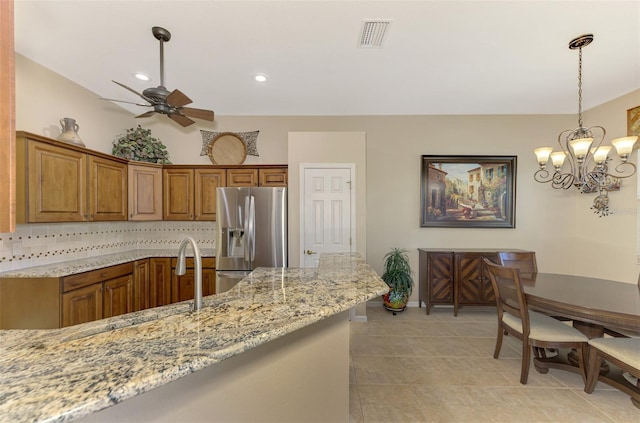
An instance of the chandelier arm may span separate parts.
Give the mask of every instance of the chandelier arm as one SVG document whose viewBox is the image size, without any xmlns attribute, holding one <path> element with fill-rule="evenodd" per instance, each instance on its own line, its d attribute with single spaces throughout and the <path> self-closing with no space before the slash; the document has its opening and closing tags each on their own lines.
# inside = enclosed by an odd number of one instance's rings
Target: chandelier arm
<svg viewBox="0 0 640 423">
<path fill-rule="evenodd" d="M 557 172 L 553 174 L 552 185 L 553 189 L 567 189 L 571 187 L 574 183 L 575 179 L 575 175 L 568 173 L 563 173 Z"/>
<path fill-rule="evenodd" d="M 570 168 L 570 173 L 575 175 L 577 162 L 576 158 L 568 144 L 568 138 L 570 134 L 574 132 L 574 130 L 563 130 L 558 136 L 558 144 L 560 148 L 565 154 L 568 160 L 564 160 L 569 162 Z"/>
<path fill-rule="evenodd" d="M 635 164 L 627 161 L 626 162 L 622 162 L 617 165 L 614 169 L 616 173 L 607 175 L 610 176 L 621 179 L 622 178 L 628 178 L 636 174 L 637 168 Z M 631 169 L 628 171 L 625 169 Z"/>
</svg>

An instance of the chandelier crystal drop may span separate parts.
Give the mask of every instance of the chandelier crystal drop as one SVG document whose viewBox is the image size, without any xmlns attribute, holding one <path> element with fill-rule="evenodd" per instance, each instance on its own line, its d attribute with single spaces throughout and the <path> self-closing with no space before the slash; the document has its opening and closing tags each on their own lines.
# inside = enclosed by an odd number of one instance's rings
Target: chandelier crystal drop
<svg viewBox="0 0 640 423">
<path fill-rule="evenodd" d="M 582 119 L 582 48 L 588 46 L 594 39 L 593 34 L 584 34 L 570 41 L 569 46 L 571 50 L 578 50 L 579 55 L 578 68 L 578 128 L 562 131 L 558 137 L 559 150 L 554 151 L 554 147 L 541 147 L 534 150 L 540 168 L 534 173 L 534 179 L 541 183 L 550 183 L 554 189 L 568 189 L 573 186 L 581 193 L 597 193 L 591 208 L 599 217 L 610 215 L 608 192 L 620 189 L 621 183 L 620 179 L 632 176 L 636 173 L 636 165 L 628 161 L 629 157 L 638 138 L 637 136 L 630 136 L 612 140 L 610 145 L 603 143 L 607 131 L 601 126 L 584 127 Z M 609 169 L 610 162 L 614 159 L 609 157 L 609 152 L 615 147 L 619 162 L 615 167 Z M 546 168 L 550 158 L 553 172 Z"/>
</svg>

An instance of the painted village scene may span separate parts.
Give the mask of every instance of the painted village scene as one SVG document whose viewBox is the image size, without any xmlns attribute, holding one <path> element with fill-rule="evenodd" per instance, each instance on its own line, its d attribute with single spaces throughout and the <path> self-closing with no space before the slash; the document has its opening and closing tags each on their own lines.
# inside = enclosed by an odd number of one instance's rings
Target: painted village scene
<svg viewBox="0 0 640 423">
<path fill-rule="evenodd" d="M 428 163 L 426 169 L 426 176 L 423 172 L 423 197 L 422 218 L 423 222 L 499 221 L 503 221 L 507 218 L 508 208 L 507 172 L 508 168 L 507 163 Z"/>
</svg>

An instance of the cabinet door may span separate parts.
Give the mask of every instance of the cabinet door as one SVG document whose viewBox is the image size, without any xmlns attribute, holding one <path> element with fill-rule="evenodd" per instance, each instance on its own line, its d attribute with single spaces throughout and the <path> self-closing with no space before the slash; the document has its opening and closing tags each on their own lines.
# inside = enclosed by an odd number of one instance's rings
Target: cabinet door
<svg viewBox="0 0 640 423">
<path fill-rule="evenodd" d="M 488 273 L 488 271 L 483 261 L 481 265 L 482 269 L 482 285 L 483 289 L 482 298 L 482 302 L 486 304 L 495 304 L 495 295 Z M 483 257 L 493 262 L 498 264 L 499 260 L 497 254 L 485 254 Z"/>
<path fill-rule="evenodd" d="M 150 298 L 150 259 L 145 259 L 143 260 L 139 260 L 134 263 L 133 278 L 134 311 L 144 310 L 144 309 L 149 308 Z"/>
<path fill-rule="evenodd" d="M 27 219 L 28 223 L 47 222 L 73 222 L 84 221 L 86 217 L 87 198 L 86 169 L 86 154 L 34 141 L 29 141 L 27 155 L 28 159 L 27 176 L 28 180 L 27 211 Z"/>
<path fill-rule="evenodd" d="M 227 169 L 227 186 L 232 187 L 254 187 L 258 186 L 258 169 L 254 168 L 239 168 L 235 169 Z"/>
<path fill-rule="evenodd" d="M 90 213 L 89 220 L 96 221 L 116 221 L 127 220 L 127 205 L 128 201 L 127 188 L 128 181 L 127 176 L 127 164 L 103 158 L 89 155 L 89 176 L 90 186 L 89 191 L 90 207 Z"/>
<path fill-rule="evenodd" d="M 195 220 L 208 221 L 216 221 L 216 188 L 226 186 L 226 173 L 224 169 L 195 169 Z"/>
<path fill-rule="evenodd" d="M 164 196 L 163 194 L 164 211 L 163 215 L 165 220 L 193 220 L 194 216 L 194 174 L 193 169 L 163 169 L 164 181 Z"/>
<path fill-rule="evenodd" d="M 102 283 L 98 283 L 62 294 L 62 327 L 99 320 L 103 317 L 103 308 Z"/>
<path fill-rule="evenodd" d="M 176 302 L 194 299 L 195 279 L 195 269 L 191 268 L 187 268 L 185 274 L 180 276 L 173 274 L 172 293 L 172 302 Z M 207 268 L 203 268 L 202 271 L 203 296 L 215 294 L 215 286 L 216 276 L 215 269 Z"/>
<path fill-rule="evenodd" d="M 171 262 L 170 258 L 149 258 L 150 265 L 149 302 L 149 307 L 155 307 L 171 304 Z"/>
<path fill-rule="evenodd" d="M 128 200 L 129 220 L 136 221 L 143 221 L 162 220 L 162 166 L 128 164 Z"/>
<path fill-rule="evenodd" d="M 455 255 L 455 267 L 457 287 L 456 299 L 459 304 L 482 304 L 483 282 L 482 255 L 475 253 L 461 253 Z"/>
<path fill-rule="evenodd" d="M 272 187 L 286 187 L 288 184 L 288 168 L 271 168 L 269 169 L 259 169 L 259 186 Z"/>
<path fill-rule="evenodd" d="M 454 272 L 453 261 L 453 254 L 449 253 L 429 253 L 428 258 L 428 269 L 427 280 L 429 296 L 429 302 L 433 304 L 452 304 L 454 293 L 453 278 Z"/>
<path fill-rule="evenodd" d="M 128 275 L 113 279 L 104 282 L 103 297 L 103 317 L 111 317 L 129 313 L 134 311 L 133 290 L 133 275 Z"/>
</svg>

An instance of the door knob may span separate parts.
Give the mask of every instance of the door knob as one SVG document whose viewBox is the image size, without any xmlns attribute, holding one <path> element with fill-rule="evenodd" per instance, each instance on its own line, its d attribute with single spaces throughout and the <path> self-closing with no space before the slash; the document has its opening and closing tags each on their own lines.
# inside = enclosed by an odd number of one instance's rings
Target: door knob
<svg viewBox="0 0 640 423">
<path fill-rule="evenodd" d="M 318 254 L 314 251 L 310 250 L 306 250 L 305 254 L 306 253 L 308 255 Z"/>
</svg>

